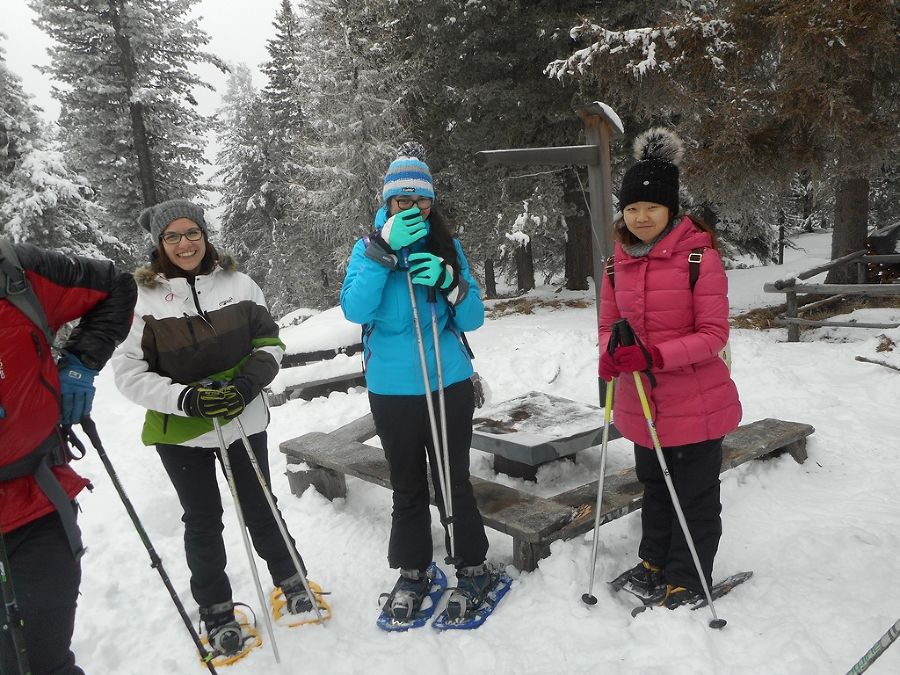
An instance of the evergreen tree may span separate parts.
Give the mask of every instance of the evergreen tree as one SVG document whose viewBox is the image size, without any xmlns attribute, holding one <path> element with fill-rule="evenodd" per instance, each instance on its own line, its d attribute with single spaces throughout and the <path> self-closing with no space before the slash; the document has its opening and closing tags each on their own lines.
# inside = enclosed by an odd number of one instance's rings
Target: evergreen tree
<svg viewBox="0 0 900 675">
<path fill-rule="evenodd" d="M 304 0 L 301 5 L 304 21 L 299 27 L 297 61 L 291 65 L 299 75 L 291 95 L 295 110 L 303 110 L 302 122 L 290 128 L 290 139 L 294 164 L 288 195 L 286 219 L 277 248 L 281 256 L 279 263 L 291 272 L 282 276 L 276 294 L 285 304 L 285 309 L 306 305 L 319 307 L 335 305 L 350 248 L 355 239 L 371 229 L 373 213 L 379 201 L 383 174 L 397 146 L 407 138 L 398 137 L 396 94 L 400 84 L 395 84 L 383 52 L 384 24 L 390 20 L 385 4 L 351 0 Z M 274 58 L 288 58 L 285 50 L 270 52 Z"/>
<path fill-rule="evenodd" d="M 269 281 L 268 276 L 273 267 L 273 257 L 277 254 L 273 230 L 280 217 L 281 210 L 278 206 L 268 157 L 271 138 L 269 133 L 270 117 L 265 102 L 253 86 L 250 70 L 245 64 L 239 64 L 233 68 L 228 80 L 223 102 L 217 116 L 221 124 L 217 135 L 221 148 L 217 156 L 218 170 L 214 177 L 222 181 L 220 186 L 222 211 L 221 232 L 223 246 L 238 257 L 244 270 L 265 290 Z"/>
<path fill-rule="evenodd" d="M 172 197 L 197 198 L 203 187 L 198 183 L 207 121 L 195 110 L 194 87 L 209 87 L 192 72 L 192 66 L 208 62 L 225 69 L 219 60 L 202 50 L 209 38 L 188 15 L 198 0 L 33 0 L 29 3 L 39 17 L 36 22 L 53 40 L 50 65 L 43 71 L 60 84 L 52 91 L 61 104 L 61 139 L 74 166 L 91 180 L 123 239 L 138 247 L 142 235 L 133 225 L 135 215 L 144 207 Z"/>
<path fill-rule="evenodd" d="M 20 78 L 8 70 L 3 47 L 0 43 L 0 234 L 17 242 L 22 241 L 70 253 L 121 259 L 125 249 L 116 239 L 102 233 L 98 223 L 101 209 L 92 203 L 93 191 L 86 179 L 71 172 L 66 165 L 61 153 L 53 149 L 47 141 L 47 132 L 22 88 Z"/>
<path fill-rule="evenodd" d="M 634 100 L 643 115 L 654 111 L 658 121 L 677 122 L 684 135 L 698 146 L 688 154 L 685 170 L 693 187 L 722 208 L 759 215 L 768 208 L 770 223 L 790 189 L 789 182 L 798 170 L 809 170 L 815 179 L 833 174 L 835 204 L 833 258 L 864 248 L 870 175 L 896 159 L 898 80 L 898 12 L 894 2 L 878 0 L 869 3 L 849 2 L 725 0 L 718 2 L 681 2 L 679 10 L 664 14 L 654 25 L 627 30 L 611 30 L 585 22 L 572 31 L 583 48 L 550 66 L 551 74 L 635 91 Z M 831 271 L 828 281 L 846 280 L 845 269 Z"/>
</svg>

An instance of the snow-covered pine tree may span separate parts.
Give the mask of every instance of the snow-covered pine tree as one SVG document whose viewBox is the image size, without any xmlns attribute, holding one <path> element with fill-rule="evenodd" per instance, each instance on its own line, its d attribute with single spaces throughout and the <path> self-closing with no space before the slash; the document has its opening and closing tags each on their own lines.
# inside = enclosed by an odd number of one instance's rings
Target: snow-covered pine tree
<svg viewBox="0 0 900 675">
<path fill-rule="evenodd" d="M 287 271 L 270 287 L 285 310 L 306 305 L 321 307 L 335 304 L 352 242 L 370 229 L 381 186 L 382 175 L 398 144 L 407 139 L 400 131 L 394 102 L 400 85 L 390 73 L 394 66 L 383 58 L 384 15 L 380 4 L 358 0 L 303 0 L 299 10 L 299 82 L 290 93 L 298 109 L 303 109 L 303 124 L 284 131 L 292 146 L 292 160 L 297 164 L 288 195 L 285 226 L 279 229 L 279 268 Z"/>
<path fill-rule="evenodd" d="M 98 223 L 101 209 L 92 202 L 93 192 L 87 180 L 69 170 L 60 152 L 53 149 L 39 115 L 22 88 L 20 78 L 8 69 L 0 33 L 0 234 L 9 238 L 65 252 L 120 260 L 125 253 L 124 246 L 114 238 L 103 233 Z"/>
<path fill-rule="evenodd" d="M 250 69 L 244 63 L 232 67 L 217 117 L 219 124 L 217 135 L 220 147 L 217 157 L 218 170 L 214 176 L 220 183 L 222 213 L 221 222 L 221 235 L 223 246 L 237 257 L 243 271 L 247 273 L 265 290 L 267 286 L 269 273 L 273 268 L 273 260 L 276 255 L 274 230 L 282 215 L 277 203 L 268 150 L 271 142 L 269 111 L 260 93 L 254 88 Z"/>
<path fill-rule="evenodd" d="M 61 104 L 59 125 L 67 159 L 96 187 L 121 239 L 136 248 L 142 245 L 142 234 L 132 223 L 142 207 L 173 197 L 197 198 L 204 187 L 198 183 L 208 121 L 195 110 L 194 87 L 210 87 L 191 71 L 195 64 L 211 63 L 225 70 L 223 63 L 203 50 L 209 39 L 190 12 L 198 0 L 30 0 L 30 4 L 38 16 L 36 23 L 52 38 L 51 65 L 43 70 L 59 84 L 52 91 Z"/>
<path fill-rule="evenodd" d="M 611 30 L 586 21 L 572 30 L 578 48 L 570 57 L 549 64 L 550 75 L 603 84 L 615 92 L 630 81 L 636 90 L 633 103 L 647 109 L 663 104 L 662 113 L 679 120 L 679 130 L 697 145 L 687 156 L 684 168 L 692 188 L 726 211 L 742 211 L 769 226 L 796 170 L 808 169 L 817 179 L 832 171 L 836 177 L 833 258 L 864 247 L 867 216 L 868 180 L 873 168 L 883 166 L 898 146 L 897 108 L 900 59 L 898 14 L 891 0 L 875 0 L 869 3 L 823 3 L 813 0 L 791 2 L 746 0 L 684 1 L 653 23 L 629 30 Z M 845 280 L 845 269 L 834 269 L 829 274 L 829 282 Z"/>
<path fill-rule="evenodd" d="M 584 2 L 534 3 L 519 1 L 484 0 L 475 4 L 438 0 L 427 3 L 396 3 L 387 60 L 400 65 L 397 76 L 406 84 L 401 101 L 412 129 L 428 147 L 440 203 L 457 227 L 477 277 L 488 261 L 497 261 L 500 247 L 510 245 L 506 236 L 528 199 L 532 215 L 539 215 L 538 221 L 527 219 L 529 240 L 538 263 L 552 266 L 539 272 L 563 273 L 563 216 L 574 216 L 576 207 L 585 205 L 573 170 L 543 167 L 510 169 L 476 166 L 476 152 L 488 149 L 568 145 L 577 144 L 581 125 L 573 110 L 575 87 L 561 86 L 541 77 L 546 60 L 567 42 L 568 17 Z M 590 244 L 571 249 L 590 258 Z M 565 24 L 557 22 L 562 6 L 568 10 Z M 584 276 L 577 282 L 573 277 L 574 287 L 584 285 Z"/>
</svg>

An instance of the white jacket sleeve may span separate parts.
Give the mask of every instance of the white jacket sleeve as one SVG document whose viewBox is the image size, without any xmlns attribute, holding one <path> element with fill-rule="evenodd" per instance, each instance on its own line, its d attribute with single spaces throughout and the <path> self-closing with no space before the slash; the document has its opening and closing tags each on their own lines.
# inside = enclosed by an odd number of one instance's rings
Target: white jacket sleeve
<svg viewBox="0 0 900 675">
<path fill-rule="evenodd" d="M 135 312 L 129 335 L 119 346 L 112 357 L 111 362 L 114 372 L 116 386 L 125 397 L 145 408 L 167 414 L 185 415 L 178 407 L 178 400 L 185 386 L 174 382 L 169 378 L 150 371 L 144 355 L 143 346 L 145 322 L 139 313 Z"/>
</svg>

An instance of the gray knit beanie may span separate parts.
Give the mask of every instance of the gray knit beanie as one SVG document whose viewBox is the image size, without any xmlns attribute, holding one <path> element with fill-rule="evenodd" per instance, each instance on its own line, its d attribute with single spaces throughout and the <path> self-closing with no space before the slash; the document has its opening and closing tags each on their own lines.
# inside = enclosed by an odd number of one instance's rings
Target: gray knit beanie
<svg viewBox="0 0 900 675">
<path fill-rule="evenodd" d="M 144 209 L 137 220 L 143 228 L 149 233 L 154 243 L 158 243 L 161 235 L 167 226 L 173 221 L 180 218 L 186 218 L 197 224 L 206 235 L 207 227 L 205 220 L 203 208 L 185 199 L 172 199 Z"/>
</svg>

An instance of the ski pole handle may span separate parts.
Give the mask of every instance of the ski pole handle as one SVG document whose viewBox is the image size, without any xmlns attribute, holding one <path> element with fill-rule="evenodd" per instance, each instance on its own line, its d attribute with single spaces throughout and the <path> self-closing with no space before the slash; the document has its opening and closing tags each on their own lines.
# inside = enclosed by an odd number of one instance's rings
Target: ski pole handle
<svg viewBox="0 0 900 675">
<path fill-rule="evenodd" d="M 635 337 L 634 332 L 627 320 L 623 318 L 613 324 L 611 331 L 611 336 L 608 345 L 608 351 L 611 355 L 618 346 L 630 346 L 635 344 Z"/>
</svg>

